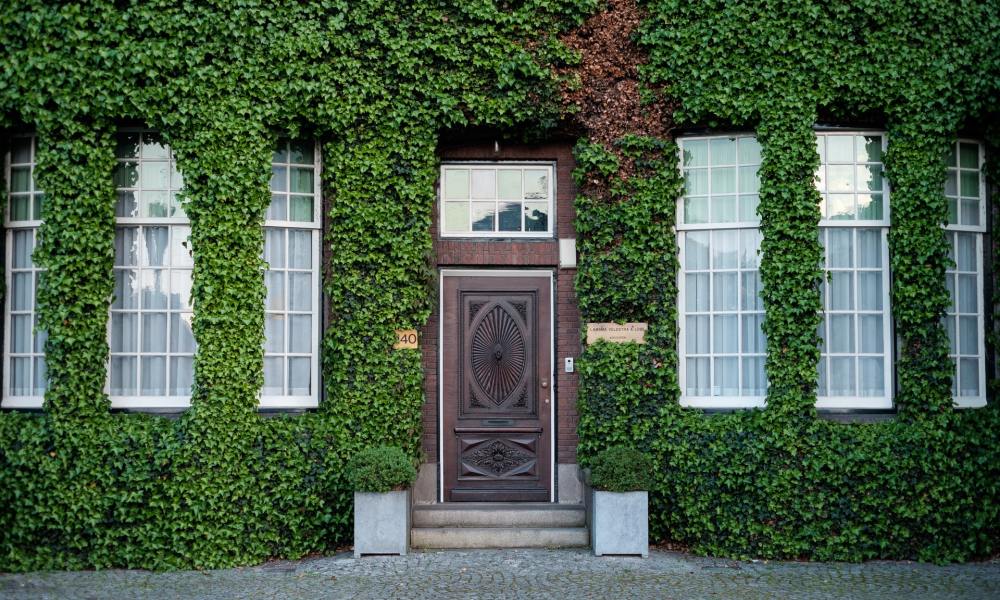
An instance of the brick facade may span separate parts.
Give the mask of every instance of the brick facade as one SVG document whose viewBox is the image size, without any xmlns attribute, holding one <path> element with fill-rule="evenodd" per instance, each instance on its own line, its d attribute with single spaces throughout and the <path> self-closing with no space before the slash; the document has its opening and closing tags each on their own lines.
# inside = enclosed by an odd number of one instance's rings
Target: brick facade
<svg viewBox="0 0 1000 600">
<path fill-rule="evenodd" d="M 572 148 L 569 142 L 556 142 L 533 145 L 509 145 L 503 142 L 498 152 L 493 141 L 446 145 L 440 152 L 442 160 L 508 161 L 554 161 L 556 165 L 556 236 L 550 239 L 538 240 L 468 239 L 439 239 L 436 210 L 432 230 L 437 268 L 533 268 L 552 269 L 555 274 L 555 304 L 556 408 L 556 455 L 558 463 L 575 463 L 577 442 L 577 375 L 565 373 L 563 362 L 565 357 L 578 357 L 580 352 L 580 319 L 573 284 L 576 270 L 572 268 L 559 269 L 559 238 L 575 238 L 573 204 L 576 193 L 572 177 L 573 164 Z M 423 411 L 423 447 L 429 462 L 438 462 L 438 348 L 439 320 L 435 303 L 435 309 L 422 333 L 421 339 L 426 399 Z"/>
</svg>

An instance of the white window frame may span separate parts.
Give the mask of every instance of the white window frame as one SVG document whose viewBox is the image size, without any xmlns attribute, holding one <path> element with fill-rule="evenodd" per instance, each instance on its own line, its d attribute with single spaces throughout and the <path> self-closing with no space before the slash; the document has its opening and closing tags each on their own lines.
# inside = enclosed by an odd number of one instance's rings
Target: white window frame
<svg viewBox="0 0 1000 600">
<path fill-rule="evenodd" d="M 554 237 L 556 229 L 556 163 L 551 161 L 472 161 L 451 160 L 442 162 L 439 170 L 438 211 L 438 233 L 440 238 L 490 238 L 497 239 L 520 238 L 549 239 Z M 524 231 L 523 190 L 524 181 L 522 176 L 522 190 L 521 231 L 499 231 L 499 212 L 494 213 L 494 231 L 477 231 L 449 232 L 445 231 L 445 202 L 457 202 L 453 200 L 449 201 L 445 199 L 445 171 L 450 168 L 499 170 L 504 168 L 543 169 L 548 170 L 549 189 L 548 194 L 548 219 L 546 231 Z M 472 222 L 472 200 L 463 200 L 469 207 L 469 214 L 470 229 Z M 500 200 L 494 200 L 497 204 Z"/>
<path fill-rule="evenodd" d="M 133 409 L 163 409 L 186 408 L 191 405 L 191 395 L 158 395 L 154 396 L 136 395 L 111 395 L 111 371 L 112 317 L 113 309 L 109 306 L 107 325 L 107 338 L 109 350 L 106 372 L 105 391 L 109 398 L 112 408 Z M 177 226 L 190 227 L 190 221 L 186 215 L 182 217 L 115 217 L 116 237 L 118 228 L 136 228 L 140 243 L 145 229 L 152 227 L 167 227 L 171 241 Z M 136 391 L 141 390 L 142 350 L 142 316 L 145 312 L 141 307 L 132 312 L 137 315 L 137 350 L 126 355 L 134 355 L 137 361 L 136 380 Z M 169 303 L 166 309 L 154 311 L 167 313 L 167 338 L 168 350 L 162 354 L 166 360 L 165 383 L 169 390 L 170 381 L 169 372 L 170 357 L 183 356 L 187 353 L 169 353 L 169 331 L 171 315 L 188 312 L 170 308 Z M 169 274 L 174 271 L 174 266 L 164 267 L 152 267 L 142 266 L 140 256 L 138 265 L 125 268 L 141 272 L 150 269 L 161 269 L 166 272 L 168 289 L 171 284 Z M 130 127 L 118 129 L 117 134 L 155 134 L 160 135 L 158 131 L 145 128 Z M 141 189 L 141 179 L 142 159 L 116 158 L 116 164 L 133 161 L 139 164 L 140 173 L 138 181 Z M 170 147 L 170 156 L 167 161 L 168 165 L 177 161 Z M 198 352 L 197 343 L 191 356 L 193 362 Z M 168 182 L 168 196 L 173 189 L 172 182 Z M 193 274 L 193 264 L 190 269 L 182 268 L 177 270 L 188 270 Z M 141 245 L 140 252 L 145 252 Z M 190 312 L 194 313 L 193 305 Z M 116 265 L 115 271 L 120 270 Z M 168 171 L 168 180 L 171 175 Z"/>
<path fill-rule="evenodd" d="M 979 201 L 979 225 L 965 225 L 945 223 L 944 228 L 949 245 L 953 249 L 957 263 L 957 237 L 964 234 L 975 235 L 976 243 L 975 253 L 976 269 L 977 325 L 978 396 L 952 395 L 955 408 L 979 408 L 987 405 L 987 393 L 985 333 L 985 313 L 986 301 L 984 289 L 985 268 L 984 263 L 984 237 L 988 230 L 987 223 L 987 184 L 985 172 L 985 146 L 979 139 L 959 138 L 952 142 L 959 166 L 948 165 L 947 170 L 956 172 L 956 199 L 958 214 L 961 221 L 961 171 L 971 171 L 972 169 L 961 167 L 959 150 L 962 143 L 976 145 L 978 152 Z M 953 378 L 959 376 L 958 358 L 970 358 L 969 355 L 952 354 L 949 347 L 948 357 L 954 368 Z M 944 318 L 958 321 L 956 314 L 951 311 L 952 305 L 949 305 Z M 950 277 L 958 273 L 956 264 L 948 267 L 945 276 Z M 960 331 L 955 321 L 956 345 L 960 351 Z M 956 285 L 954 292 L 957 304 L 959 291 Z"/>
<path fill-rule="evenodd" d="M 4 305 L 4 328 L 2 378 L 2 395 L 0 395 L 0 407 L 15 409 L 41 409 L 44 403 L 44 395 L 10 395 L 11 333 L 11 304 L 13 244 L 15 231 L 29 230 L 33 232 L 35 247 L 37 247 L 38 233 L 42 223 L 41 218 L 21 221 L 12 221 L 10 217 L 11 204 L 10 199 L 11 186 L 12 148 L 12 143 L 6 152 L 4 164 L 4 178 L 6 183 L 7 201 L 4 211 L 5 247 L 5 267 L 4 271 L 6 290 Z M 19 166 L 29 165 L 30 192 L 29 197 L 32 207 L 34 195 L 40 191 L 36 189 L 34 171 L 36 166 L 37 136 L 33 133 L 14 134 L 11 139 L 30 138 L 31 154 L 29 163 L 18 163 Z M 32 347 L 35 342 L 34 324 L 37 319 L 37 308 L 36 289 L 33 285 L 31 292 L 31 311 L 33 331 L 31 337 Z M 31 380 L 33 386 L 34 378 L 34 359 L 40 356 L 44 358 L 44 349 L 40 355 L 32 348 L 30 353 L 20 355 L 31 357 Z M 37 282 L 40 271 L 32 260 L 33 281 Z"/>
<path fill-rule="evenodd" d="M 321 280 L 322 240 L 322 148 L 318 140 L 314 142 L 314 159 L 312 164 L 302 163 L 271 163 L 275 165 L 289 167 L 310 167 L 314 168 L 313 187 L 313 218 L 311 222 L 280 220 L 265 220 L 263 228 L 284 229 L 286 267 L 280 270 L 287 272 L 289 231 L 294 230 L 310 230 L 312 238 L 312 265 L 311 270 L 313 295 L 310 312 L 295 311 L 295 314 L 310 314 L 312 318 L 311 335 L 311 394 L 307 396 L 281 395 L 265 395 L 263 389 L 259 392 L 259 409 L 302 409 L 317 408 L 322 394 L 320 372 L 320 339 L 324 314 L 322 302 Z M 290 291 L 286 284 L 286 306 L 284 310 L 274 311 L 268 310 L 266 304 L 262 308 L 266 317 L 268 313 L 290 314 L 287 302 Z M 285 359 L 291 356 L 304 356 L 297 353 L 291 353 L 287 351 L 280 353 L 265 353 L 265 356 L 280 356 Z M 286 173 L 286 192 L 276 192 L 285 194 L 287 202 L 292 194 L 289 190 L 290 168 Z M 286 349 L 291 334 L 286 320 L 284 339 Z M 285 389 L 288 388 L 287 360 L 283 361 Z M 282 139 L 283 144 L 289 140 Z M 287 210 L 292 210 L 289 204 Z"/>
<path fill-rule="evenodd" d="M 685 274 L 685 245 L 687 232 L 705 231 L 752 230 L 760 232 L 760 221 L 717 222 L 688 224 L 684 222 L 684 202 L 686 194 L 677 199 L 675 226 L 678 247 L 679 267 L 677 271 L 678 381 L 681 392 L 680 405 L 693 408 L 720 409 L 760 408 L 766 405 L 766 392 L 760 396 L 745 395 L 729 396 L 700 396 L 686 395 L 686 334 L 685 327 L 686 317 Z M 734 132 L 721 134 L 678 137 L 679 156 L 678 167 L 683 181 L 685 175 L 683 161 L 684 143 L 692 141 L 731 138 L 758 137 L 752 132 Z M 738 386 L 742 389 L 743 327 L 741 318 L 738 329 L 737 352 L 735 356 L 739 365 Z M 710 382 L 714 376 L 716 354 L 711 352 L 708 358 L 710 366 Z M 714 310 L 709 313 L 709 329 L 710 343 L 714 337 L 712 317 L 716 314 Z M 742 297 L 742 277 L 737 276 L 737 303 Z M 736 170 L 737 178 L 735 196 L 739 197 L 739 160 L 737 156 Z M 735 314 L 739 316 L 759 311 L 745 311 L 738 306 Z M 734 270 L 741 275 L 746 269 L 737 266 Z M 712 197 L 710 187 L 707 199 Z M 765 348 L 764 361 L 768 352 Z"/>
<path fill-rule="evenodd" d="M 882 220 L 840 220 L 821 218 L 819 226 L 821 236 L 826 228 L 849 228 L 856 231 L 851 243 L 854 249 L 853 266 L 849 269 L 832 269 L 850 271 L 856 275 L 859 270 L 857 259 L 856 230 L 867 229 L 881 229 L 883 344 L 883 387 L 885 394 L 881 396 L 826 396 L 817 394 L 816 409 L 889 409 L 893 407 L 894 390 L 893 313 L 890 301 L 891 274 L 889 268 L 888 234 L 891 222 L 890 185 L 884 169 L 884 158 L 888 145 L 887 132 L 878 130 L 830 130 L 816 132 L 817 138 L 831 136 L 877 136 L 881 138 L 883 161 L 882 181 L 883 215 Z M 854 315 L 855 352 L 849 355 L 856 359 L 863 356 L 860 350 L 860 338 L 857 333 L 860 326 L 858 316 L 861 312 L 858 305 L 859 286 L 853 285 L 853 309 L 837 313 Z M 825 282 L 829 268 L 826 260 L 827 252 L 824 245 L 823 277 Z M 855 389 L 857 394 L 861 369 L 855 368 Z M 826 306 L 824 305 L 821 327 L 826 327 Z M 829 164 L 827 156 L 820 163 L 821 170 Z M 820 361 L 826 360 L 830 353 L 821 351 Z"/>
</svg>

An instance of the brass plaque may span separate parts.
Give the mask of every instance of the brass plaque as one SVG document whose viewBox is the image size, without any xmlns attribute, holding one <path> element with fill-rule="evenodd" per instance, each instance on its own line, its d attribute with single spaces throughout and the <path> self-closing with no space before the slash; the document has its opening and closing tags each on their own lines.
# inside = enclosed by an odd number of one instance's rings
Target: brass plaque
<svg viewBox="0 0 1000 600">
<path fill-rule="evenodd" d="M 418 335 L 416 329 L 402 329 L 395 331 L 396 341 L 393 347 L 395 349 L 418 349 Z"/>
<path fill-rule="evenodd" d="M 633 342 L 641 344 L 645 344 L 645 334 L 648 327 L 648 323 L 621 323 L 588 323 L 586 343 L 589 345 L 599 340 L 617 343 Z"/>
</svg>

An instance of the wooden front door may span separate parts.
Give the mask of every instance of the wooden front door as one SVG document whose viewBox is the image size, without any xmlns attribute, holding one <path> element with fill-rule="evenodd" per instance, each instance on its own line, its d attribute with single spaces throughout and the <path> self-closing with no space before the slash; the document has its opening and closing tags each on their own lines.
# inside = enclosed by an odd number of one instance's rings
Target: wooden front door
<svg viewBox="0 0 1000 600">
<path fill-rule="evenodd" d="M 448 275 L 443 278 L 442 383 L 444 490 L 444 501 L 550 501 L 552 380 L 551 365 L 551 278 L 544 273 L 539 276 Z"/>
</svg>

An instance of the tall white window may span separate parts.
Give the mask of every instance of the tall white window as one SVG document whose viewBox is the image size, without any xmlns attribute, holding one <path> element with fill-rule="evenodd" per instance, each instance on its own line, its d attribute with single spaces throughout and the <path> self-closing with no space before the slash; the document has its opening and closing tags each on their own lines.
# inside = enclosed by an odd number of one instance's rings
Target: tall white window
<svg viewBox="0 0 1000 600">
<path fill-rule="evenodd" d="M 821 289 L 824 317 L 819 333 L 822 340 L 817 408 L 888 408 L 892 406 L 891 319 L 889 308 L 889 271 L 888 262 L 889 192 L 882 165 L 885 137 L 881 132 L 830 132 L 817 134 L 817 147 L 821 161 L 817 177 L 817 186 L 821 194 L 820 241 L 824 248 L 825 275 Z"/>
<path fill-rule="evenodd" d="M 950 344 L 949 355 L 953 365 L 952 395 L 957 406 L 976 407 L 986 405 L 985 378 L 983 263 L 986 222 L 985 181 L 982 166 L 984 162 L 984 149 L 981 143 L 969 140 L 959 140 L 953 144 L 946 158 L 947 174 L 945 189 L 949 210 L 946 234 L 950 246 L 952 265 L 947 271 L 946 283 L 951 299 L 944 321 Z"/>
<path fill-rule="evenodd" d="M 190 302 L 193 261 L 189 246 L 190 224 L 176 193 L 183 188 L 183 178 L 177 170 L 173 154 L 156 133 L 148 131 L 122 131 L 118 137 L 117 152 L 118 162 L 114 177 L 117 193 L 114 274 L 115 282 L 109 330 L 111 355 L 109 373 L 109 391 L 113 407 L 136 408 L 184 407 L 189 405 L 193 375 L 193 360 L 196 346 L 191 327 L 192 309 Z"/>
<path fill-rule="evenodd" d="M 449 237 L 550 237 L 553 231 L 555 190 L 552 165 L 525 163 L 452 163 L 441 167 L 441 195 L 440 210 L 441 236 Z"/>
<path fill-rule="evenodd" d="M 38 408 L 42 406 L 47 381 L 44 351 L 45 333 L 37 330 L 36 296 L 39 274 L 31 256 L 37 243 L 38 228 L 41 223 L 41 206 L 44 194 L 36 187 L 34 176 L 36 143 L 34 135 L 13 136 L 6 162 L 6 176 L 8 199 L 5 215 L 6 245 L 6 291 L 4 333 L 4 353 L 2 406 L 6 408 Z"/>
<path fill-rule="evenodd" d="M 260 404 L 263 408 L 305 408 L 319 406 L 319 357 L 320 307 L 319 285 L 321 202 L 318 149 L 314 142 L 281 140 L 273 158 L 271 186 L 272 199 L 266 215 L 265 228 L 264 259 L 268 264 L 265 279 L 267 291 L 265 310 L 264 383 Z"/>
<path fill-rule="evenodd" d="M 760 295 L 759 250 L 761 237 L 757 212 L 759 183 L 760 147 L 753 135 L 684 138 L 680 140 L 685 191 L 679 207 L 677 226 L 681 268 L 679 274 L 679 340 L 681 401 L 683 405 L 711 408 L 763 407 L 767 384 L 764 370 L 766 343 L 762 328 L 764 310 Z"/>
</svg>

